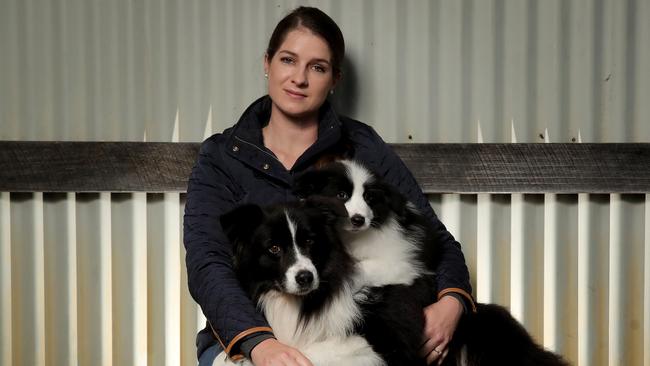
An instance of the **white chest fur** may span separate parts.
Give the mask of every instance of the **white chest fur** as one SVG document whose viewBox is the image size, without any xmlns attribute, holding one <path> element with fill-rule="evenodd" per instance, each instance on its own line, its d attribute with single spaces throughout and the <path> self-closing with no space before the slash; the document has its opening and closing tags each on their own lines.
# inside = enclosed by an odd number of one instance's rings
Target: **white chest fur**
<svg viewBox="0 0 650 366">
<path fill-rule="evenodd" d="M 312 316 L 307 326 L 303 326 L 299 318 L 300 310 L 300 301 L 297 297 L 281 293 L 277 291 L 271 291 L 261 297 L 259 304 L 272 328 L 277 339 L 286 344 L 300 348 L 307 344 L 334 338 L 343 338 L 351 334 L 355 325 L 361 318 L 361 312 L 353 297 L 353 289 L 346 284 L 339 293 L 335 295 L 323 309 Z"/>
<path fill-rule="evenodd" d="M 426 270 L 418 259 L 418 249 L 415 243 L 421 238 L 409 238 L 404 235 L 398 223 L 394 219 L 390 219 L 379 228 L 372 227 L 362 232 L 343 232 L 343 238 L 353 257 L 357 260 L 361 275 L 361 284 L 369 286 L 381 286 L 393 284 L 401 284 L 410 285 L 417 278 L 425 274 Z"/>
<path fill-rule="evenodd" d="M 347 284 L 340 292 L 333 297 L 332 301 L 310 320 L 306 327 L 302 326 L 299 318 L 300 310 L 300 302 L 297 297 L 273 291 L 263 295 L 258 304 L 263 311 L 277 339 L 284 344 L 297 348 L 316 366 L 385 366 L 383 359 L 376 353 L 363 337 L 352 334 L 355 323 L 360 320 L 361 314 L 358 306 L 353 299 L 353 288 Z M 213 366 L 234 365 L 222 352 L 215 360 Z M 253 366 L 248 360 L 242 360 L 239 365 Z"/>
</svg>

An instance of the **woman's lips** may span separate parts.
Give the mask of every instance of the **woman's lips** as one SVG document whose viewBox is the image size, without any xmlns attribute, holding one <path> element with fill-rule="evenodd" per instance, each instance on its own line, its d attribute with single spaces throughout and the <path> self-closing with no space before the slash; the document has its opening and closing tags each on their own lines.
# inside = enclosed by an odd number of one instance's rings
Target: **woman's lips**
<svg viewBox="0 0 650 366">
<path fill-rule="evenodd" d="M 299 92 L 285 89 L 285 93 L 294 98 L 299 99 L 305 98 L 308 96 L 304 94 Z"/>
</svg>

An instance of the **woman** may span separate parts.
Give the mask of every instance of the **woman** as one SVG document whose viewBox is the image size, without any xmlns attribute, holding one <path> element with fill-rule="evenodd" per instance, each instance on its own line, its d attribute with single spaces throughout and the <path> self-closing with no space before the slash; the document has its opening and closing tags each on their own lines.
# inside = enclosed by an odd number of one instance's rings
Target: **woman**
<svg viewBox="0 0 650 366">
<path fill-rule="evenodd" d="M 207 327 L 196 336 L 200 365 L 208 365 L 223 348 L 232 359 L 247 357 L 256 365 L 311 366 L 311 362 L 298 351 L 277 341 L 264 318 L 238 284 L 231 266 L 231 249 L 218 224 L 220 215 L 241 204 L 250 203 L 265 205 L 296 199 L 290 192 L 294 176 L 333 156 L 343 155 L 360 160 L 395 186 L 433 221 L 442 245 L 442 260 L 437 271 L 440 299 L 424 309 L 426 323 L 421 354 L 430 363 L 443 361 L 447 351 L 447 345 L 463 312 L 473 306 L 467 268 L 459 245 L 438 219 L 410 173 L 398 157 L 368 125 L 335 114 L 327 99 L 341 78 L 341 65 L 344 54 L 344 41 L 341 31 L 333 20 L 317 8 L 299 7 L 279 22 L 271 37 L 264 61 L 265 76 L 268 80 L 268 95 L 257 100 L 245 111 L 235 126 L 211 137 L 204 142 L 189 181 L 184 224 L 184 240 L 187 251 L 186 261 L 190 293 L 201 306 L 208 321 Z"/>
</svg>

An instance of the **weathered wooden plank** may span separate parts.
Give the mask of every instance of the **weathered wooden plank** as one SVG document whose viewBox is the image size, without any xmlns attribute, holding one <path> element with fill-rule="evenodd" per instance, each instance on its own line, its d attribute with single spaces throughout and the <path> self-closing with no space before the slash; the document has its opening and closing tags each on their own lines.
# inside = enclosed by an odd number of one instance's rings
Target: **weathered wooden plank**
<svg viewBox="0 0 650 366">
<path fill-rule="evenodd" d="M 412 171 L 425 192 L 454 193 L 641 193 L 650 192 L 650 144 L 557 144 L 443 144 L 393 145 L 395 149 Z"/>
<path fill-rule="evenodd" d="M 650 143 L 630 144 L 397 144 L 391 145 L 411 170 L 426 193 L 650 193 Z M 109 142 L 50 142 L 0 141 L 0 191 L 19 192 L 98 192 L 102 191 L 121 192 L 185 192 L 187 179 L 198 153 L 199 143 Z"/>
<path fill-rule="evenodd" d="M 37 142 L 1 141 L 0 146 L 0 191 L 20 192 L 31 191 L 58 192 L 128 192 L 145 191 L 149 192 L 184 191 L 191 168 L 198 153 L 199 144 L 193 143 L 113 142 Z"/>
</svg>

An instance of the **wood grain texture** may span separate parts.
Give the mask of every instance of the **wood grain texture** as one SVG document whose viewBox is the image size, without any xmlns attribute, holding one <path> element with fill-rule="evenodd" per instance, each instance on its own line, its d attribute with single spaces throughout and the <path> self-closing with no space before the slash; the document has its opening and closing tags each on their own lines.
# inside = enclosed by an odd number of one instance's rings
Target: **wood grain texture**
<svg viewBox="0 0 650 366">
<path fill-rule="evenodd" d="M 193 143 L 116 142 L 32 142 L 2 141 L 0 145 L 0 191 L 21 192 L 41 191 L 46 192 L 135 192 L 139 191 L 154 192 L 185 191 L 189 174 L 198 153 L 199 144 Z"/>
<path fill-rule="evenodd" d="M 393 148 L 411 170 L 426 193 L 650 193 L 650 143 L 627 144 L 392 144 Z M 17 192 L 137 192 L 185 192 L 189 174 L 198 154 L 199 143 L 107 142 L 44 142 L 0 141 L 0 191 Z"/>
<path fill-rule="evenodd" d="M 394 149 L 402 158 L 413 173 L 425 192 L 449 193 L 650 193 L 650 144 L 422 144 L 420 145 L 393 145 Z"/>
</svg>

